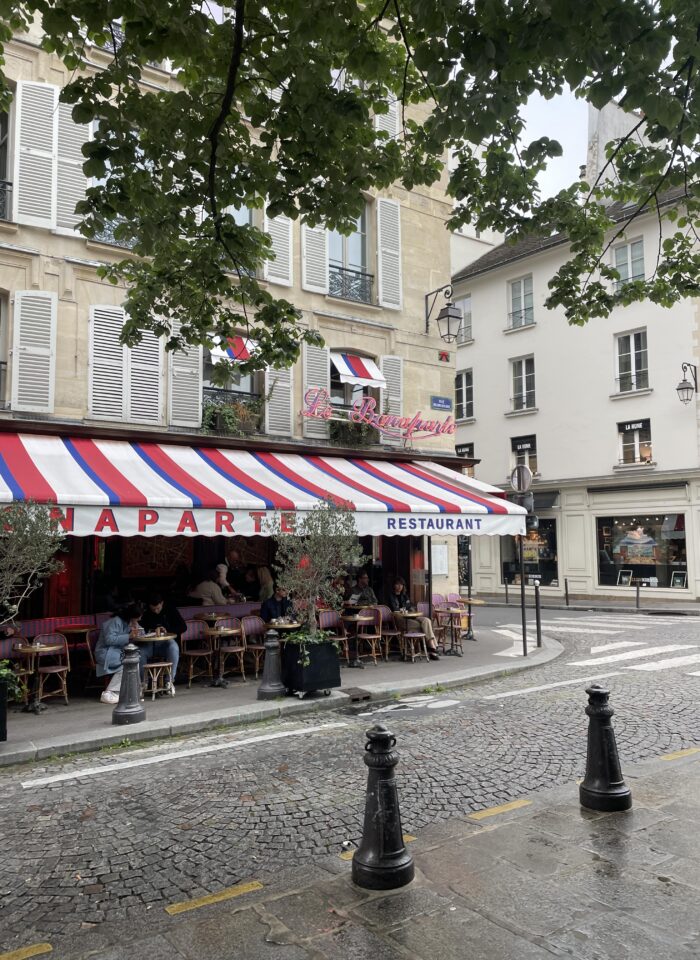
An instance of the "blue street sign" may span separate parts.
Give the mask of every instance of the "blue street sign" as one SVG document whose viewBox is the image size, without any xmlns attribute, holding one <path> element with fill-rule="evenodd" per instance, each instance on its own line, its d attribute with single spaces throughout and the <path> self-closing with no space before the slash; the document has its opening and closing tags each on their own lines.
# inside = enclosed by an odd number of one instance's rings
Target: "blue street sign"
<svg viewBox="0 0 700 960">
<path fill-rule="evenodd" d="M 450 411 L 453 409 L 453 403 L 451 398 L 440 396 L 431 396 L 431 409 Z"/>
</svg>

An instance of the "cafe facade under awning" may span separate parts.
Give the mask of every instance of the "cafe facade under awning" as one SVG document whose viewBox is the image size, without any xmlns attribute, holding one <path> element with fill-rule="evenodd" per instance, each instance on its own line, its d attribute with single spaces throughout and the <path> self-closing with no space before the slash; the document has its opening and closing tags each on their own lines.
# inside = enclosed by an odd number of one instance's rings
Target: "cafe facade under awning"
<svg viewBox="0 0 700 960">
<path fill-rule="evenodd" d="M 0 436 L 0 503 L 24 499 L 54 505 L 65 532 L 77 536 L 170 536 L 267 535 L 266 518 L 280 514 L 292 533 L 294 520 L 328 498 L 347 505 L 354 512 L 359 536 L 480 535 L 524 534 L 525 510 L 503 498 L 502 492 L 431 461 L 410 461 L 300 453 L 287 453 L 104 439 L 7 433 Z"/>
</svg>

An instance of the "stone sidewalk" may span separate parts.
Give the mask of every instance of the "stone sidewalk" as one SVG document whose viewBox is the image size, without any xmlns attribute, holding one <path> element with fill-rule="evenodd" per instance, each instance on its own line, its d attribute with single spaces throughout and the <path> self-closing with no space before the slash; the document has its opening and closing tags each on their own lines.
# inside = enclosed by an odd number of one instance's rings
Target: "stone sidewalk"
<svg viewBox="0 0 700 960">
<path fill-rule="evenodd" d="M 700 954 L 700 804 L 700 747 L 623 770 L 633 795 L 632 811 L 604 815 L 580 809 L 576 783 L 429 827 L 409 845 L 416 862 L 416 879 L 410 886 L 385 894 L 355 888 L 350 878 L 350 862 L 340 852 L 301 870 L 283 870 L 272 876 L 251 877 L 249 883 L 183 904 L 153 904 L 144 931 L 143 922 L 101 925 L 54 946 L 54 955 L 66 960 L 130 960 L 138 956 L 156 960 L 411 960 L 550 960 L 553 956 L 585 960 L 690 960 Z M 358 797 L 358 822 L 363 805 Z"/>
<path fill-rule="evenodd" d="M 248 724 L 303 713 L 347 708 L 356 699 L 385 700 L 391 697 L 456 686 L 541 665 L 557 657 L 562 650 L 561 644 L 545 637 L 541 648 L 534 647 L 534 631 L 530 632 L 527 658 L 522 657 L 518 644 L 486 629 L 479 632 L 477 643 L 464 642 L 464 657 L 443 656 L 439 661 L 408 663 L 395 661 L 367 664 L 363 670 L 345 668 L 341 670 L 342 686 L 328 697 L 309 694 L 303 699 L 288 697 L 272 701 L 257 701 L 258 682 L 251 677 L 246 683 L 233 679 L 225 690 L 195 683 L 191 688 L 178 684 L 175 698 L 146 699 L 146 720 L 135 725 L 112 726 L 112 708 L 99 702 L 99 691 L 91 692 L 91 697 L 73 698 L 67 707 L 60 701 L 49 701 L 47 709 L 37 716 L 11 707 L 8 716 L 8 741 L 0 744 L 0 767 L 64 754 L 85 752 L 119 744 L 126 739 L 133 742 L 187 734 L 210 729 Z"/>
</svg>

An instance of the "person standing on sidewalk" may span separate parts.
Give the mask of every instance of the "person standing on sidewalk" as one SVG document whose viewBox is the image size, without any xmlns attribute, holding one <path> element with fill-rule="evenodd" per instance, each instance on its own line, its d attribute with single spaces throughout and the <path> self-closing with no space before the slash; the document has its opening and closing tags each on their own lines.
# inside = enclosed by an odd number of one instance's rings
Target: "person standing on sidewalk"
<svg viewBox="0 0 700 960">
<path fill-rule="evenodd" d="M 124 648 L 136 637 L 144 631 L 139 622 L 143 612 L 142 604 L 132 603 L 102 625 L 95 649 L 96 677 L 112 676 L 101 698 L 101 703 L 114 705 L 118 702 L 123 671 L 122 662 Z"/>
</svg>

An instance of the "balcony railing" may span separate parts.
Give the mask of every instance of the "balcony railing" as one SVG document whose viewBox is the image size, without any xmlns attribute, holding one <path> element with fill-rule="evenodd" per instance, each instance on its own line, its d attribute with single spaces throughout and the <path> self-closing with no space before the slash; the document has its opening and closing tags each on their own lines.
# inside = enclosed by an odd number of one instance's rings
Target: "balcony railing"
<svg viewBox="0 0 700 960">
<path fill-rule="evenodd" d="M 632 392 L 649 388 L 649 381 L 648 370 L 640 370 L 635 373 L 624 374 L 616 379 L 617 393 L 623 393 Z"/>
<path fill-rule="evenodd" d="M 203 387 L 203 398 L 202 426 L 206 431 L 236 437 L 241 437 L 255 433 L 261 429 L 264 410 L 264 398 L 257 393 L 210 387 Z"/>
<path fill-rule="evenodd" d="M 507 329 L 516 329 L 534 324 L 534 311 L 532 307 L 528 307 L 522 310 L 512 312 L 508 314 L 508 318 Z"/>
<path fill-rule="evenodd" d="M 117 239 L 115 236 L 115 231 L 122 221 L 118 220 L 106 222 L 103 229 L 95 234 L 91 239 L 96 242 L 112 245 L 128 249 L 132 249 L 136 241 L 131 240 Z"/>
<path fill-rule="evenodd" d="M 619 292 L 627 285 L 636 281 L 644 281 L 645 277 L 644 273 L 640 273 L 631 276 L 625 279 L 622 279 L 613 283 L 613 289 L 615 293 Z"/>
<path fill-rule="evenodd" d="M 236 403 L 248 404 L 261 399 L 261 394 L 247 391 L 241 391 L 212 387 L 203 387 L 203 401 L 211 403 L 227 403 L 231 404 Z"/>
<path fill-rule="evenodd" d="M 511 398 L 512 410 L 516 411 L 535 408 L 535 393 L 534 390 Z"/>
<path fill-rule="evenodd" d="M 462 344 L 472 340 L 472 328 L 471 315 L 463 317 L 462 323 L 459 329 L 457 339 L 457 343 Z"/>
<path fill-rule="evenodd" d="M 363 272 L 340 267 L 329 264 L 329 295 L 337 298 L 360 302 L 373 303 L 373 286 L 374 276 Z"/>
<path fill-rule="evenodd" d="M 0 220 L 10 221 L 12 218 L 12 183 L 4 180 L 0 180 Z"/>
<path fill-rule="evenodd" d="M 9 402 L 6 397 L 7 381 L 7 362 L 0 362 L 0 409 L 5 409 L 9 406 Z"/>
</svg>

